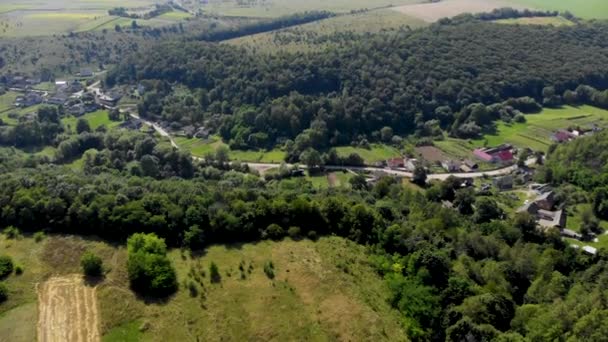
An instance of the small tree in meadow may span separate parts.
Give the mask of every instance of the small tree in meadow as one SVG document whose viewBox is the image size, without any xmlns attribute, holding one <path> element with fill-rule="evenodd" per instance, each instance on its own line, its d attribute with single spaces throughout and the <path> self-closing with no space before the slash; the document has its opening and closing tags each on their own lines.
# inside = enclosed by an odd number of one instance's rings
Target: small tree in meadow
<svg viewBox="0 0 608 342">
<path fill-rule="evenodd" d="M 81 258 L 81 264 L 83 272 L 86 276 L 95 277 L 102 275 L 103 271 L 103 263 L 100 257 L 89 251 L 85 252 Z"/>
</svg>

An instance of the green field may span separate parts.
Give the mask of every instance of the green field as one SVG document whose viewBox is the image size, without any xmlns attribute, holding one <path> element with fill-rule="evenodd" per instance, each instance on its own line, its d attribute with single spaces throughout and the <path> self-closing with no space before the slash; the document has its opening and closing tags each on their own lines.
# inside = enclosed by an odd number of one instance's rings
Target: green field
<svg viewBox="0 0 608 342">
<path fill-rule="evenodd" d="M 87 120 L 92 130 L 94 130 L 100 126 L 105 125 L 108 129 L 116 127 L 120 125 L 121 121 L 110 121 L 107 110 L 99 110 L 94 112 L 88 113 L 80 117 L 70 116 L 62 119 L 62 122 L 67 129 L 69 127 L 70 131 L 75 131 L 77 122 L 81 118 Z"/>
<path fill-rule="evenodd" d="M 515 4 L 526 6 L 533 8 L 549 10 L 565 11 L 569 11 L 577 16 L 589 19 L 593 18 L 606 19 L 608 18 L 608 1 L 602 0 L 508 0 Z"/>
<path fill-rule="evenodd" d="M 268 151 L 264 150 L 229 150 L 229 155 L 231 160 L 245 161 L 250 162 L 279 163 L 284 161 L 286 152 L 276 149 Z M 184 137 L 177 137 L 173 140 L 182 148 L 188 150 L 196 157 L 203 157 L 209 153 L 213 153 L 220 147 L 230 148 L 218 137 L 211 137 L 207 142 L 200 139 L 193 138 L 189 139 Z"/>
<path fill-rule="evenodd" d="M 561 16 L 555 17 L 529 17 L 506 19 L 500 19 L 493 22 L 504 24 L 509 24 L 532 25 L 542 25 L 565 26 L 570 26 L 575 24 L 571 21 Z"/>
<path fill-rule="evenodd" d="M 9 300 L 0 306 L 0 341 L 29 342 L 36 340 L 37 304 L 36 285 L 52 275 L 66 275 L 80 272 L 79 260 L 84 251 L 92 250 L 103 259 L 107 272 L 105 279 L 98 285 L 97 294 L 103 341 L 162 341 L 227 340 L 236 341 L 269 340 L 285 341 L 297 336 L 303 340 L 406 341 L 398 313 L 390 308 L 388 288 L 369 263 L 365 247 L 337 237 L 323 238 L 316 242 L 307 240 L 274 242 L 265 241 L 254 244 L 209 247 L 202 256 L 192 257 L 187 251 L 171 250 L 169 256 L 177 270 L 180 290 L 164 302 L 148 302 L 137 298 L 129 288 L 126 267 L 126 247 L 112 246 L 103 242 L 73 237 L 48 236 L 38 244 L 30 237 L 9 241 L 2 235 L 0 239 L 0 250 L 24 268 L 22 276 L 12 275 L 6 280 L 9 291 Z M 222 278 L 220 283 L 211 283 L 208 275 L 202 275 L 212 261 L 218 265 Z M 275 277 L 272 281 L 264 274 L 263 265 L 270 261 L 274 264 Z M 193 281 L 198 290 L 195 296 L 190 292 L 187 285 Z M 199 281 L 194 282 L 193 276 L 196 272 Z M 244 265 L 242 272 L 239 265 Z"/>
<path fill-rule="evenodd" d="M 556 109 L 545 108 L 541 113 L 526 115 L 527 123 L 521 123 L 507 124 L 503 122 L 498 122 L 496 133 L 487 134 L 481 139 L 473 140 L 475 146 L 483 146 L 486 139 L 489 147 L 505 143 L 510 143 L 519 147 L 528 147 L 540 151 L 546 151 L 551 144 L 551 136 L 556 130 L 577 126 L 589 128 L 593 124 L 603 127 L 608 127 L 608 111 L 594 107 L 585 105 L 586 106 L 574 107 L 566 106 Z"/>
<path fill-rule="evenodd" d="M 350 153 L 355 153 L 362 157 L 366 164 L 372 164 L 375 162 L 383 161 L 391 158 L 398 157 L 402 155 L 399 150 L 393 147 L 385 145 L 377 144 L 371 144 L 369 149 L 358 147 L 346 146 L 336 147 L 339 156 L 343 157 L 347 157 Z"/>
</svg>

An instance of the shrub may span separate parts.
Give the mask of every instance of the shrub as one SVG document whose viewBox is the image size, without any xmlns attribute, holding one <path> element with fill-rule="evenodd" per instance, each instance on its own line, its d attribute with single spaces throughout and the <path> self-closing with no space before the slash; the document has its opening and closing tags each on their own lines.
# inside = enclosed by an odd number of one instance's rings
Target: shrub
<svg viewBox="0 0 608 342">
<path fill-rule="evenodd" d="M 4 229 L 4 233 L 8 239 L 16 239 L 20 237 L 21 235 L 21 233 L 19 229 L 13 226 L 9 226 Z"/>
<path fill-rule="evenodd" d="M 274 279 L 275 275 L 274 270 L 274 266 L 272 262 L 273 261 L 269 261 L 265 263 L 263 268 L 264 272 L 269 279 Z"/>
<path fill-rule="evenodd" d="M 9 256 L 3 255 L 1 256 L 0 257 L 0 278 L 4 278 L 11 274 L 13 272 L 14 266 L 12 259 Z"/>
<path fill-rule="evenodd" d="M 20 275 L 23 274 L 24 270 L 22 266 L 21 265 L 17 265 L 15 268 L 15 273 L 16 275 Z"/>
<path fill-rule="evenodd" d="M 81 258 L 81 264 L 83 271 L 86 276 L 95 277 L 102 275 L 103 271 L 102 260 L 92 252 L 88 251 L 83 254 Z"/>
<path fill-rule="evenodd" d="M 218 266 L 213 262 L 211 262 L 209 269 L 211 282 L 213 283 L 217 283 L 221 282 L 221 277 Z"/>
<path fill-rule="evenodd" d="M 275 240 L 279 240 L 285 236 L 285 232 L 283 228 L 277 224 L 270 224 L 266 229 L 264 233 L 265 237 L 268 238 Z"/>
<path fill-rule="evenodd" d="M 288 229 L 288 234 L 292 239 L 296 239 L 300 237 L 301 230 L 300 227 L 293 226 Z"/>
<path fill-rule="evenodd" d="M 8 289 L 5 284 L 1 283 L 0 284 L 0 304 L 8 299 Z"/>
<path fill-rule="evenodd" d="M 313 240 L 311 241 L 316 241 L 318 238 L 317 232 L 313 230 L 309 231 L 307 235 L 308 239 Z"/>
<path fill-rule="evenodd" d="M 44 240 L 45 236 L 44 232 L 37 232 L 33 234 L 33 239 L 34 237 L 35 242 L 42 242 L 40 241 Z"/>
</svg>

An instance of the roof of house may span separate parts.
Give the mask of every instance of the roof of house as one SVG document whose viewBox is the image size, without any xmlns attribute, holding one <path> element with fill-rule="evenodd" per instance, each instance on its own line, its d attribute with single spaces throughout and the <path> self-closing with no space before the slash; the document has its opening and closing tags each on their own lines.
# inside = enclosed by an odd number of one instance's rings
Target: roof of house
<svg viewBox="0 0 608 342">
<path fill-rule="evenodd" d="M 387 160 L 387 165 L 390 167 L 396 167 L 403 166 L 404 164 L 404 159 L 402 158 L 393 158 Z"/>
<path fill-rule="evenodd" d="M 559 142 L 563 142 L 568 140 L 572 138 L 573 136 L 570 132 L 563 130 L 557 131 L 559 132 L 554 133 L 553 138 Z"/>
<path fill-rule="evenodd" d="M 538 221 L 538 224 L 543 227 L 547 228 L 554 227 L 559 227 L 562 217 L 564 214 L 562 210 L 554 211 L 555 212 L 543 210 L 542 209 L 538 211 L 540 218 Z"/>
<path fill-rule="evenodd" d="M 513 160 L 513 155 L 511 151 L 507 150 L 502 150 L 495 155 L 499 160 L 504 161 L 509 161 Z"/>
<path fill-rule="evenodd" d="M 585 246 L 581 248 L 583 249 L 582 250 L 590 254 L 595 255 L 597 253 L 597 249 L 593 247 L 589 246 Z"/>
<path fill-rule="evenodd" d="M 545 192 L 536 197 L 535 202 L 546 200 L 552 197 L 553 196 L 553 192 L 551 191 L 547 191 L 549 192 Z"/>
<path fill-rule="evenodd" d="M 572 238 L 579 239 L 583 236 L 582 235 L 576 232 L 569 229 L 563 229 L 562 228 L 561 233 L 563 236 Z"/>
<path fill-rule="evenodd" d="M 481 149 L 475 149 L 473 152 L 475 156 L 485 161 L 491 161 L 493 158 L 493 156 L 487 153 L 483 150 Z"/>
</svg>

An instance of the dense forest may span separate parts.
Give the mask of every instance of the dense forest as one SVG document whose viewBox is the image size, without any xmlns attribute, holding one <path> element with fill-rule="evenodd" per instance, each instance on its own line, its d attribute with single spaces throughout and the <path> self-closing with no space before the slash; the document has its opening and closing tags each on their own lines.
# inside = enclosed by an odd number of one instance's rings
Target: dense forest
<svg viewBox="0 0 608 342">
<path fill-rule="evenodd" d="M 341 48 L 333 48 L 313 53 L 266 55 L 249 53 L 236 47 L 198 42 L 171 42 L 140 53 L 111 70 L 106 79 L 107 86 L 146 80 L 149 91 L 139 109 L 141 115 L 185 125 L 190 124 L 203 125 L 216 130 L 235 148 L 267 147 L 290 140 L 296 142 L 296 153 L 310 147 L 321 149 L 329 146 L 381 139 L 381 128 L 391 127 L 395 135 L 434 136 L 443 130 L 460 137 L 475 137 L 497 119 L 512 120 L 518 113 L 538 109 L 539 105 L 552 106 L 562 104 L 567 91 L 572 92 L 582 84 L 601 90 L 608 88 L 607 25 L 599 22 L 560 28 L 537 26 L 500 25 L 470 19 L 463 22 L 435 25 L 424 29 L 364 36 Z M 174 84 L 186 85 L 190 91 L 173 92 Z M 602 104 L 606 105 L 606 93 L 602 93 Z"/>
</svg>

